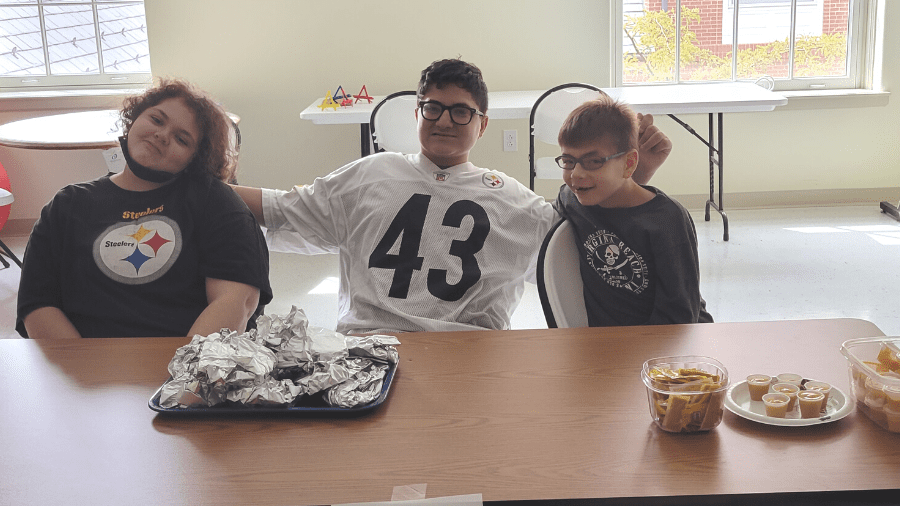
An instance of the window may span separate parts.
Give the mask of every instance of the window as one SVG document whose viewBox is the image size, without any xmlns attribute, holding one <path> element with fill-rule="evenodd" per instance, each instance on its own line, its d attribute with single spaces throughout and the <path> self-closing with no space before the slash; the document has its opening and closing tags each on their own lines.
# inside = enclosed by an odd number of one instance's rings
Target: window
<svg viewBox="0 0 900 506">
<path fill-rule="evenodd" d="M 87 86 L 107 87 L 151 82 L 150 60 L 143 0 L 0 0 L 0 85 L 5 89 L 21 89 L 33 87 L 64 87 Z"/>
<path fill-rule="evenodd" d="M 776 90 L 863 88 L 867 77 L 866 61 L 874 45 L 870 29 L 872 5 L 864 0 L 622 0 L 620 14 L 616 16 L 622 38 L 617 48 L 617 85 L 745 80 L 754 81 L 762 79 L 773 82 Z"/>
</svg>

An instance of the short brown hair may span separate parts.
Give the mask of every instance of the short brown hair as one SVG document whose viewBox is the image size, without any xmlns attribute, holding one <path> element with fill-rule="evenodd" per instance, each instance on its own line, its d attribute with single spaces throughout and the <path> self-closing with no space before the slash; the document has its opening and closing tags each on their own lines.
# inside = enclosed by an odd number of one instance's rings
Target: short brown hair
<svg viewBox="0 0 900 506">
<path fill-rule="evenodd" d="M 597 99 L 586 102 L 572 111 L 563 123 L 558 135 L 558 143 L 563 146 L 582 147 L 590 143 L 600 140 L 606 136 L 610 136 L 620 152 L 625 152 L 638 148 L 638 122 L 637 117 L 633 110 L 626 104 L 619 102 L 604 94 Z"/>
<path fill-rule="evenodd" d="M 422 71 L 417 90 L 417 97 L 420 101 L 431 86 L 442 89 L 449 84 L 457 85 L 471 94 L 479 110 L 483 113 L 487 112 L 488 106 L 488 91 L 481 72 L 477 66 L 458 59 L 445 59 L 434 62 Z"/>
<path fill-rule="evenodd" d="M 238 156 L 231 144 L 232 122 L 222 107 L 207 94 L 185 81 L 174 79 L 161 79 L 159 83 L 142 94 L 126 98 L 120 113 L 126 135 L 136 119 L 146 110 L 168 99 L 175 98 L 181 99 L 194 113 L 201 137 L 198 141 L 195 156 L 184 171 L 191 173 L 207 173 L 217 179 L 228 182 L 233 180 Z"/>
</svg>

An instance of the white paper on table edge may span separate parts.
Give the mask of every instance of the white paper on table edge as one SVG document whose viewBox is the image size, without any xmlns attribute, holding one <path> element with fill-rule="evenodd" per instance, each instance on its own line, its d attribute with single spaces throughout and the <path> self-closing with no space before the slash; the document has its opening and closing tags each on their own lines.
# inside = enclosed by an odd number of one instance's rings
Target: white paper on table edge
<svg viewBox="0 0 900 506">
<path fill-rule="evenodd" d="M 464 495 L 441 497 L 416 500 L 392 501 L 349 503 L 334 504 L 331 506 L 483 506 L 482 494 L 469 494 Z"/>
</svg>

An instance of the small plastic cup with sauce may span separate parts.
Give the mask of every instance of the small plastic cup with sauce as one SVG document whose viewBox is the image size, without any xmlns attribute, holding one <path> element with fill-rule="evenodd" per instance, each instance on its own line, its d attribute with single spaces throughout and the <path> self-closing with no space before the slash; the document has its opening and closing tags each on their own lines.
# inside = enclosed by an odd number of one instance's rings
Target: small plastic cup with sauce
<svg viewBox="0 0 900 506">
<path fill-rule="evenodd" d="M 818 390 L 805 390 L 799 392 L 797 395 L 797 399 L 799 406 L 801 418 L 815 418 L 819 417 L 821 408 L 825 397 L 823 392 Z"/>
<path fill-rule="evenodd" d="M 773 385 L 772 390 L 773 392 L 782 393 L 789 397 L 789 403 L 787 407 L 787 411 L 792 411 L 796 406 L 797 395 L 801 389 L 798 385 L 791 383 L 785 383 L 781 382 Z"/>
<path fill-rule="evenodd" d="M 801 386 L 802 380 L 802 376 L 798 374 L 792 373 L 782 373 L 777 375 L 775 383 L 789 383 L 797 385 L 798 387 Z"/>
<path fill-rule="evenodd" d="M 760 374 L 753 374 L 747 377 L 747 383 L 751 400 L 754 401 L 762 401 L 762 396 L 769 392 L 769 390 L 772 380 L 771 376 Z"/>
<path fill-rule="evenodd" d="M 824 395 L 824 399 L 822 402 L 822 408 L 824 409 L 827 405 L 832 388 L 832 386 L 828 383 L 820 381 L 808 381 L 804 386 L 806 390 L 812 390 L 821 391 Z"/>
<path fill-rule="evenodd" d="M 762 399 L 765 405 L 766 411 L 766 415 L 770 417 L 781 418 L 785 418 L 787 410 L 790 400 L 789 396 L 783 393 L 768 393 L 763 396 Z"/>
</svg>

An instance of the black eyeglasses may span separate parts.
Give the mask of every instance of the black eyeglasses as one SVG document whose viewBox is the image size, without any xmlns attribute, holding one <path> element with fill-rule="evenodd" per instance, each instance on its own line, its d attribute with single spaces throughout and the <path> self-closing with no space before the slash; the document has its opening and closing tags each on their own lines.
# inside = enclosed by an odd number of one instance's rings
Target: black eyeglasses
<svg viewBox="0 0 900 506">
<path fill-rule="evenodd" d="M 485 114 L 473 108 L 457 104 L 458 105 L 447 106 L 439 102 L 431 101 L 419 102 L 419 108 L 424 119 L 431 121 L 438 121 L 446 110 L 450 110 L 450 118 L 453 123 L 464 126 L 469 124 L 475 115 L 483 116 Z"/>
<path fill-rule="evenodd" d="M 582 158 L 575 158 L 570 156 L 564 155 L 554 158 L 559 167 L 565 170 L 573 170 L 579 162 L 585 170 L 590 171 L 599 170 L 607 162 L 618 157 L 625 155 L 627 151 L 614 154 L 606 157 Z"/>
</svg>

